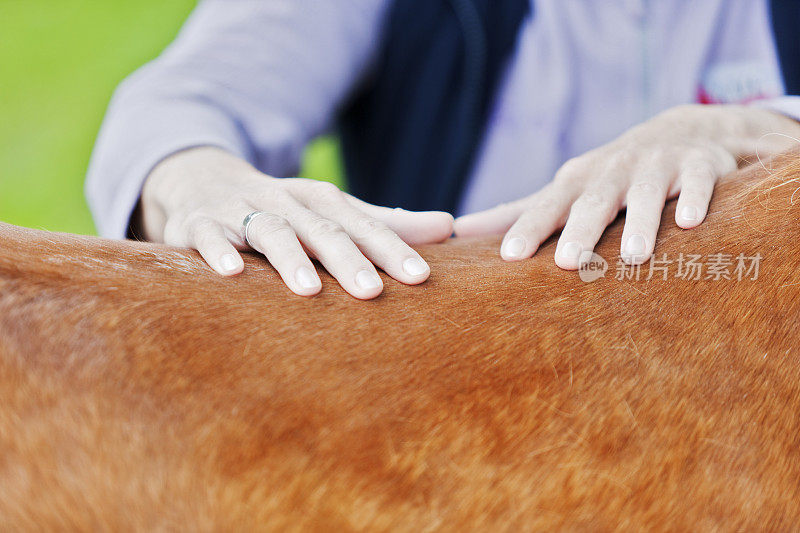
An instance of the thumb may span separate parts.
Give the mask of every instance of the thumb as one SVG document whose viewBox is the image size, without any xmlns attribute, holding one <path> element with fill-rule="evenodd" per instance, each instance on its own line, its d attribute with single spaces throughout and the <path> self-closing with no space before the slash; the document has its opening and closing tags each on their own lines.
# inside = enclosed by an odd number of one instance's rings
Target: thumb
<svg viewBox="0 0 800 533">
<path fill-rule="evenodd" d="M 454 222 L 454 228 L 455 234 L 459 237 L 470 237 L 492 235 L 496 235 L 504 233 L 514 224 L 521 214 L 523 209 L 519 202 L 509 204 L 503 204 L 487 210 L 459 217 Z"/>
<path fill-rule="evenodd" d="M 419 212 L 409 211 L 398 208 L 394 209 L 370 204 L 347 194 L 346 198 L 352 205 L 369 216 L 381 221 L 391 228 L 405 242 L 410 245 L 436 243 L 441 242 L 451 237 L 453 232 L 453 216 L 446 212 L 434 211 Z"/>
</svg>

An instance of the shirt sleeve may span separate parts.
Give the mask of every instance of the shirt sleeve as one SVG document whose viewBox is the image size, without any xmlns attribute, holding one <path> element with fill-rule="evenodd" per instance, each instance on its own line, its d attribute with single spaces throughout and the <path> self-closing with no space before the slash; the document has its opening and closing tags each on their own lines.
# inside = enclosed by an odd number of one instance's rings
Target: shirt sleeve
<svg viewBox="0 0 800 533">
<path fill-rule="evenodd" d="M 752 102 L 752 105 L 779 113 L 794 119 L 795 120 L 800 121 L 800 96 L 782 96 L 778 97 L 765 99 Z"/>
<path fill-rule="evenodd" d="M 277 176 L 296 174 L 304 147 L 315 136 L 327 130 L 338 107 L 366 72 L 376 51 L 387 0 L 203 0 L 195 10 L 177 38 L 161 56 L 126 79 L 115 92 L 94 149 L 86 183 L 86 195 L 100 235 L 112 238 L 124 238 L 146 177 L 159 162 L 178 151 L 197 146 L 219 146 L 247 160 L 262 171 Z"/>
</svg>

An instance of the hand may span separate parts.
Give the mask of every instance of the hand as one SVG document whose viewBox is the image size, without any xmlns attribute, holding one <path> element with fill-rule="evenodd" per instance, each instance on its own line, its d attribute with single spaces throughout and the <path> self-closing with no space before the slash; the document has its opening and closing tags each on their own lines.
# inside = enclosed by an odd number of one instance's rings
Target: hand
<svg viewBox="0 0 800 533">
<path fill-rule="evenodd" d="M 255 211 L 266 212 L 253 220 L 248 233 L 251 245 L 268 259 L 290 290 L 299 295 L 310 296 L 320 292 L 321 283 L 310 257 L 317 258 L 347 292 L 359 299 L 371 299 L 382 293 L 383 284 L 374 267 L 379 267 L 396 280 L 411 285 L 422 283 L 430 274 L 429 265 L 408 245 L 436 242 L 449 238 L 452 232 L 452 215 L 438 212 L 419 213 L 374 206 L 356 199 L 329 183 L 297 178 L 278 179 L 262 174 L 245 162 L 220 149 L 204 147 L 178 153 L 165 160 L 150 174 L 144 186 L 141 203 L 142 230 L 148 240 L 197 249 L 208 264 L 220 274 L 228 276 L 240 273 L 245 265 L 238 251 L 248 249 L 241 226 L 246 216 Z"/>
<path fill-rule="evenodd" d="M 676 211 L 676 225 L 686 229 L 698 226 L 705 218 L 715 183 L 720 177 L 737 169 L 738 159 L 758 153 L 762 157 L 781 152 L 797 142 L 778 135 L 763 136 L 768 133 L 782 133 L 800 139 L 800 124 L 784 116 L 755 107 L 686 105 L 671 109 L 630 130 L 613 142 L 569 161 L 560 168 L 553 181 L 540 191 L 526 198 L 456 219 L 454 227 L 457 236 L 470 236 L 507 232 L 501 248 L 501 256 L 508 261 L 530 258 L 550 235 L 563 227 L 556 251 L 555 262 L 560 268 L 578 269 L 582 254 L 593 250 L 605 229 L 614 219 L 620 209 L 627 208 L 621 247 L 621 258 L 631 264 L 644 263 L 652 254 L 665 200 L 680 194 Z"/>
</svg>

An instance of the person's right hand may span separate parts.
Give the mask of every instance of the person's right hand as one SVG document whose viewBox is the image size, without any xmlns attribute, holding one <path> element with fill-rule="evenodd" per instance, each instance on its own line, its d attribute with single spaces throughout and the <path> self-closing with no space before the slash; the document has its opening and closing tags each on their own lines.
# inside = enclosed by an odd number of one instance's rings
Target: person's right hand
<svg viewBox="0 0 800 533">
<path fill-rule="evenodd" d="M 274 178 L 261 173 L 247 163 L 223 150 L 210 147 L 201 147 L 180 152 L 166 159 L 156 167 L 146 180 L 141 197 L 141 230 L 147 240 L 196 249 L 214 270 L 227 277 L 243 271 L 244 263 L 238 251 L 253 248 L 264 255 L 278 272 L 289 289 L 298 295 L 310 296 L 320 292 L 321 283 L 310 257 L 317 259 L 348 293 L 359 299 L 372 299 L 381 293 L 383 285 L 375 267 L 379 267 L 396 280 L 411 285 L 422 283 L 430 274 L 430 266 L 408 245 L 441 242 L 452 235 L 453 216 L 442 212 L 414 212 L 371 205 L 341 191 L 332 184 L 301 178 Z M 252 221 L 248 233 L 250 246 L 245 241 L 241 226 L 246 216 L 256 211 L 265 212 Z"/>
</svg>

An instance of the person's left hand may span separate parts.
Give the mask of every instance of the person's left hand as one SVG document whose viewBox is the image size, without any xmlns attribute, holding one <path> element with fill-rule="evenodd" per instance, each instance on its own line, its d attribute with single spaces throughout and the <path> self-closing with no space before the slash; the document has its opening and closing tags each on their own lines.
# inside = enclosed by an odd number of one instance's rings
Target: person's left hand
<svg viewBox="0 0 800 533">
<path fill-rule="evenodd" d="M 777 113 L 753 107 L 726 105 L 687 105 L 673 108 L 630 130 L 613 142 L 571 160 L 562 166 L 551 183 L 531 196 L 481 212 L 460 217 L 455 222 L 454 230 L 457 236 L 476 236 L 506 232 L 501 249 L 502 258 L 509 261 L 528 259 L 550 235 L 563 227 L 556 250 L 555 263 L 563 269 L 577 269 L 583 252 L 592 252 L 606 227 L 615 219 L 620 209 L 627 208 L 621 247 L 621 259 L 632 264 L 644 263 L 652 254 L 665 200 L 680 194 L 675 215 L 677 225 L 686 229 L 695 227 L 704 221 L 716 181 L 722 176 L 736 170 L 738 159 L 758 153 L 762 157 L 782 152 L 797 143 L 783 136 L 764 134 L 777 132 L 800 139 L 800 123 Z"/>
</svg>

